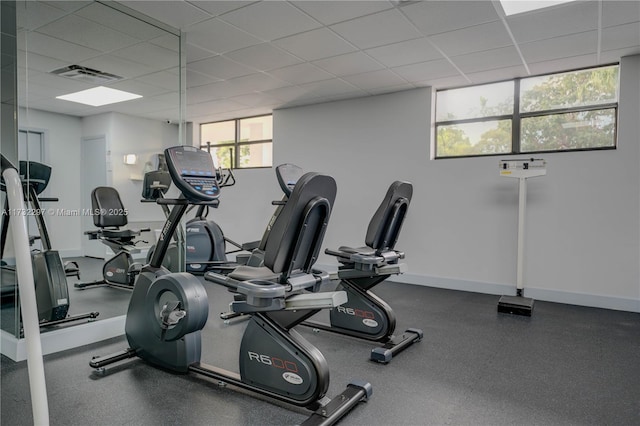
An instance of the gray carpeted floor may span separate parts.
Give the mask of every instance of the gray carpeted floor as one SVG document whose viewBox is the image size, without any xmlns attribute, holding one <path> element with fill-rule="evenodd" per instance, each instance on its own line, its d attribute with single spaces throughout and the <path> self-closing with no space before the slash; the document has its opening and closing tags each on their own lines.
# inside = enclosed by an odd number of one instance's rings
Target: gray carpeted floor
<svg viewBox="0 0 640 426">
<path fill-rule="evenodd" d="M 387 366 L 367 361 L 373 344 L 324 332 L 317 334 L 303 327 L 297 330 L 322 351 L 331 369 L 330 397 L 339 393 L 352 378 L 372 382 L 374 394 L 370 401 L 359 406 L 340 422 L 345 425 L 603 425 L 640 425 L 640 314 L 580 307 L 537 301 L 533 317 L 529 318 L 496 313 L 497 296 L 486 295 L 391 283 L 378 285 L 375 291 L 392 305 L 398 317 L 398 332 L 412 326 L 424 329 L 424 339 L 400 354 Z M 91 356 L 108 354 L 127 347 L 124 337 L 45 357 L 51 424 L 78 425 L 278 425 L 299 423 L 306 418 L 305 411 L 281 405 L 195 375 L 176 375 L 153 368 L 136 359 L 110 369 L 105 377 L 96 376 L 88 365 Z M 216 315 L 225 309 L 231 297 L 227 291 L 207 283 L 211 307 L 209 321 L 204 331 L 203 362 L 237 371 L 237 352 L 244 323 L 224 325 Z M 25 361 L 17 364 L 2 356 L 1 365 L 1 401 L 0 424 L 25 425 L 32 423 Z"/>
</svg>

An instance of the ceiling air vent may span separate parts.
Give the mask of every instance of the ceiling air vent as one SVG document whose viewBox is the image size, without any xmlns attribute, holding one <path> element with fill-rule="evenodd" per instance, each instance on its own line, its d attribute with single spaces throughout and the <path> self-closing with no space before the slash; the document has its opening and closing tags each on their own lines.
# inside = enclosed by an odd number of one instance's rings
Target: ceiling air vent
<svg viewBox="0 0 640 426">
<path fill-rule="evenodd" d="M 50 72 L 59 76 L 69 78 L 74 80 L 92 83 L 103 83 L 116 81 L 124 79 L 123 77 L 93 69 L 77 65 L 71 65 Z"/>
</svg>

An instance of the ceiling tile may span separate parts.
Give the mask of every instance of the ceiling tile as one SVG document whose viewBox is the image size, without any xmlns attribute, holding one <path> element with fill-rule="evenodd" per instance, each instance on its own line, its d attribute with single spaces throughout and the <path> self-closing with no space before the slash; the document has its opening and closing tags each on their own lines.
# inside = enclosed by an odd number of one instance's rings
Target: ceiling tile
<svg viewBox="0 0 640 426">
<path fill-rule="evenodd" d="M 350 21 L 332 25 L 331 29 L 335 31 L 343 37 L 357 46 L 362 49 L 370 48 L 378 46 L 411 39 L 419 37 L 420 33 L 413 28 L 402 14 L 394 9 L 355 19 Z"/>
<path fill-rule="evenodd" d="M 332 101 L 332 96 L 323 96 L 317 97 L 319 96 L 310 97 L 306 96 L 290 101 L 286 102 L 279 108 L 285 108 L 298 107 L 310 105 L 315 105 Z"/>
<path fill-rule="evenodd" d="M 231 101 L 250 107 L 264 106 L 268 106 L 272 107 L 277 105 L 281 103 L 281 101 L 273 97 L 266 94 L 260 93 L 253 93 L 251 94 L 243 95 L 230 98 Z"/>
<path fill-rule="evenodd" d="M 255 2 L 256 1 L 241 1 L 237 0 L 229 1 L 213 1 L 209 0 L 205 1 L 196 1 L 190 0 L 187 2 L 205 11 L 212 16 L 216 16 L 238 9 Z"/>
<path fill-rule="evenodd" d="M 28 93 L 35 92 L 37 88 L 37 93 L 44 97 L 54 98 L 56 96 L 86 89 L 95 86 L 91 84 L 70 79 L 47 73 L 38 73 L 37 79 L 35 78 L 31 78 L 28 84 Z M 33 83 L 37 81 L 38 87 L 32 87 Z"/>
<path fill-rule="evenodd" d="M 75 12 L 77 15 L 101 25 L 126 34 L 140 40 L 148 40 L 165 35 L 167 32 L 163 30 L 117 10 L 99 3 L 95 2 Z M 172 35 L 175 39 L 177 36 Z"/>
<path fill-rule="evenodd" d="M 155 70 L 152 67 L 136 62 L 110 55 L 103 55 L 79 62 L 78 65 L 84 66 L 105 72 L 111 73 L 126 78 L 132 78 L 151 73 Z"/>
<path fill-rule="evenodd" d="M 254 91 L 266 91 L 286 86 L 290 84 L 273 77 L 265 73 L 257 73 L 229 80 L 229 83 L 243 89 L 247 93 Z"/>
<path fill-rule="evenodd" d="M 327 80 L 311 83 L 298 86 L 306 92 L 305 96 L 306 98 L 335 96 L 345 94 L 351 94 L 354 96 L 352 97 L 365 95 L 366 93 L 355 87 L 339 79 L 335 79 L 331 80 Z"/>
<path fill-rule="evenodd" d="M 327 4 L 327 1 L 295 1 L 293 4 L 306 12 L 325 25 L 329 25 L 355 18 L 389 9 L 393 7 L 391 3 L 384 1 L 376 0 L 378 1 L 335 1 Z"/>
<path fill-rule="evenodd" d="M 528 64 L 532 75 L 564 71 L 568 70 L 597 65 L 597 59 L 595 54 L 589 54 L 585 55 L 580 55 L 563 57 L 553 60 L 533 62 Z"/>
<path fill-rule="evenodd" d="M 406 79 L 410 82 L 418 82 L 438 78 L 459 75 L 459 73 L 446 59 L 431 61 L 391 68 L 402 77 Z"/>
<path fill-rule="evenodd" d="M 373 57 L 388 67 L 392 67 L 444 58 L 426 38 L 417 39 L 401 42 L 366 50 L 366 53 Z"/>
<path fill-rule="evenodd" d="M 308 61 L 320 59 L 338 55 L 355 51 L 358 49 L 345 41 L 327 28 L 322 28 L 277 40 L 272 43 Z"/>
<path fill-rule="evenodd" d="M 188 87 L 186 92 L 186 101 L 188 105 L 191 105 L 208 102 L 213 100 L 222 99 L 229 96 L 235 96 L 237 93 L 228 94 L 226 90 L 228 83 L 222 81 L 195 87 Z"/>
<path fill-rule="evenodd" d="M 24 2 L 22 6 L 16 8 L 16 17 L 17 29 L 24 28 L 32 30 L 56 20 L 67 14 L 67 11 L 54 7 L 42 2 L 28 1 L 30 2 Z"/>
<path fill-rule="evenodd" d="M 61 19 L 39 28 L 37 32 L 80 45 L 102 51 L 109 51 L 125 47 L 139 42 L 139 40 L 118 31 L 99 25 L 92 21 L 73 15 L 69 15 Z"/>
<path fill-rule="evenodd" d="M 212 100 L 223 99 L 252 93 L 257 90 L 253 88 L 242 84 L 242 81 L 237 82 L 231 81 L 222 81 L 203 86 L 199 86 L 195 88 L 187 90 L 187 104 L 195 104 L 205 102 Z"/>
<path fill-rule="evenodd" d="M 234 101 L 226 100 L 221 100 L 219 101 L 214 101 L 192 105 L 187 105 L 187 115 L 190 116 L 206 115 L 213 114 L 242 109 L 246 108 L 246 106 Z"/>
<path fill-rule="evenodd" d="M 295 100 L 304 97 L 306 91 L 298 86 L 287 86 L 284 87 L 266 91 L 264 93 L 286 102 L 294 101 Z"/>
<path fill-rule="evenodd" d="M 518 43 L 522 43 L 539 40 L 597 29 L 598 23 L 598 2 L 589 1 L 572 3 L 560 7 L 556 7 L 549 10 L 543 9 L 539 11 L 529 13 L 510 16 L 506 18 L 507 23 L 513 34 L 515 39 Z"/>
<path fill-rule="evenodd" d="M 377 88 L 402 85 L 407 83 L 404 79 L 393 72 L 389 70 L 381 70 L 377 71 L 359 74 L 343 77 L 342 79 L 350 83 L 359 88 L 367 91 L 376 89 Z"/>
<path fill-rule="evenodd" d="M 202 10 L 184 1 L 148 1 L 119 1 L 123 4 L 148 16 L 167 24 L 175 28 L 181 29 L 200 21 L 210 18 L 211 16 Z"/>
<path fill-rule="evenodd" d="M 474 52 L 493 49 L 512 45 L 511 39 L 506 29 L 501 21 L 497 21 L 435 35 L 429 38 L 447 55 L 454 56 Z"/>
<path fill-rule="evenodd" d="M 89 115 L 86 113 L 92 110 L 85 105 L 68 101 L 60 100 L 54 98 L 38 101 L 36 105 L 32 101 L 31 96 L 29 100 L 31 108 L 54 112 L 60 114 L 67 114 L 77 116 Z"/>
<path fill-rule="evenodd" d="M 141 81 L 134 79 L 130 79 L 132 80 L 127 80 L 110 84 L 109 87 L 134 93 L 141 95 L 145 97 L 151 97 L 166 93 L 169 91 L 173 91 L 177 90 L 177 87 L 165 88 L 155 85 L 148 84 Z"/>
<path fill-rule="evenodd" d="M 510 46 L 501 48 L 467 54 L 450 58 L 457 67 L 464 73 L 471 73 L 518 65 L 522 65 L 522 61 L 515 47 Z"/>
<path fill-rule="evenodd" d="M 634 22 L 640 22 L 640 1 L 634 1 L 624 0 L 620 1 L 612 0 L 602 1 L 602 27 L 606 27 L 619 25 Z"/>
<path fill-rule="evenodd" d="M 240 76 L 251 74 L 257 71 L 232 61 L 222 56 L 217 56 L 211 58 L 189 63 L 187 68 L 197 72 L 224 80 Z"/>
<path fill-rule="evenodd" d="M 143 42 L 129 47 L 112 52 L 112 55 L 132 61 L 141 63 L 159 70 L 176 67 L 180 65 L 180 60 L 179 55 L 175 52 L 155 45 L 150 43 Z"/>
<path fill-rule="evenodd" d="M 373 95 L 377 95 L 397 92 L 401 91 L 408 90 L 415 88 L 413 84 L 405 83 L 404 84 L 393 86 L 369 89 L 368 92 Z"/>
<path fill-rule="evenodd" d="M 269 71 L 269 74 L 281 80 L 289 82 L 293 84 L 301 84 L 328 79 L 333 77 L 333 75 L 325 71 L 310 63 L 303 63 L 295 65 Z"/>
<path fill-rule="evenodd" d="M 539 62 L 563 58 L 568 58 L 592 53 L 596 53 L 598 33 L 596 30 L 588 32 L 538 41 L 521 44 L 520 49 L 527 63 Z"/>
<path fill-rule="evenodd" d="M 138 77 L 137 80 L 141 81 L 148 84 L 154 85 L 170 90 L 177 90 L 179 87 L 179 80 L 178 76 L 170 72 L 164 71 L 156 72 Z"/>
<path fill-rule="evenodd" d="M 176 55 L 180 53 L 180 41 L 179 37 L 169 33 L 165 33 L 164 35 L 149 40 L 150 43 L 170 50 L 174 51 Z"/>
<path fill-rule="evenodd" d="M 118 112 L 141 116 L 149 114 L 153 112 L 162 112 L 161 115 L 164 120 L 168 120 L 173 119 L 172 115 L 179 115 L 179 108 L 167 108 L 167 105 L 178 105 L 179 100 L 177 92 L 172 93 L 168 93 L 152 97 L 146 97 L 124 102 L 118 105 Z M 107 109 L 111 110 L 114 106 L 111 106 Z"/>
<path fill-rule="evenodd" d="M 86 6 L 93 2 L 92 0 L 84 1 L 86 0 L 76 0 L 72 1 L 66 0 L 60 1 L 42 1 L 46 4 L 68 12 L 73 12 Z"/>
<path fill-rule="evenodd" d="M 629 47 L 640 46 L 640 23 L 631 23 L 602 29 L 601 40 L 601 49 L 604 51 Z"/>
<path fill-rule="evenodd" d="M 188 88 L 196 87 L 216 82 L 216 81 L 220 81 L 214 78 L 197 72 L 189 69 L 186 69 L 186 84 Z"/>
<path fill-rule="evenodd" d="M 268 1 L 258 3 L 236 10 L 224 15 L 220 19 L 225 21 L 266 41 L 268 41 L 317 28 L 321 25 L 287 2 L 279 1 Z"/>
<path fill-rule="evenodd" d="M 29 69 L 44 72 L 49 72 L 62 67 L 69 65 L 68 62 L 57 59 L 52 58 L 34 53 L 30 51 L 26 53 L 27 62 Z"/>
<path fill-rule="evenodd" d="M 187 63 L 190 63 L 215 56 L 217 56 L 217 54 L 213 52 L 199 47 L 189 43 L 186 43 L 186 57 Z"/>
<path fill-rule="evenodd" d="M 356 74 L 381 69 L 384 67 L 360 51 L 312 62 L 316 65 L 325 70 L 338 76 Z"/>
<path fill-rule="evenodd" d="M 431 35 L 477 25 L 498 20 L 500 19 L 496 11 L 491 2 L 487 1 L 421 1 L 401 7 L 401 10 L 415 25 L 424 35 Z"/>
<path fill-rule="evenodd" d="M 640 55 L 640 47 L 636 46 L 636 47 L 625 48 L 621 49 L 611 50 L 601 52 L 600 57 L 598 64 L 607 64 L 620 61 L 620 58 L 627 56 Z"/>
<path fill-rule="evenodd" d="M 253 46 L 232 52 L 225 55 L 225 57 L 237 62 L 251 67 L 258 70 L 265 71 L 302 62 L 301 60 L 268 43 Z"/>
<path fill-rule="evenodd" d="M 518 77 L 527 77 L 527 71 L 523 65 L 519 65 L 517 66 L 505 67 L 497 69 L 469 73 L 465 75 L 471 80 L 473 84 L 477 84 L 494 82 L 502 80 L 512 79 Z"/>
<path fill-rule="evenodd" d="M 436 78 L 414 83 L 416 87 L 431 87 L 437 90 L 438 89 L 451 88 L 464 86 L 468 86 L 470 83 L 468 80 L 461 76 L 449 76 L 451 77 Z"/>
<path fill-rule="evenodd" d="M 207 50 L 221 54 L 261 43 L 261 40 L 229 24 L 218 19 L 211 19 L 189 27 L 187 31 L 187 42 Z"/>
</svg>

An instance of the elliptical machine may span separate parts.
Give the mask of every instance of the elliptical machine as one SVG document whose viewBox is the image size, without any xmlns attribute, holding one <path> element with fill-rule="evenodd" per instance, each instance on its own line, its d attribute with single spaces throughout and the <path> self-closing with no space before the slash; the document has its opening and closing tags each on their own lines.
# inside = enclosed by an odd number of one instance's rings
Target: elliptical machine
<svg viewBox="0 0 640 426">
<path fill-rule="evenodd" d="M 67 279 L 67 272 L 58 251 L 52 249 L 51 242 L 44 218 L 44 211 L 41 207 L 40 201 L 58 201 L 57 198 L 41 198 L 37 197 L 47 188 L 51 174 L 51 167 L 42 163 L 31 161 L 20 161 L 19 166 L 21 179 L 23 183 L 25 197 L 33 212 L 39 232 L 37 236 L 29 236 L 30 245 L 36 240 L 41 240 L 42 250 L 32 250 L 32 260 L 39 322 L 41 327 L 57 325 L 85 319 L 92 320 L 98 316 L 99 312 L 91 312 L 69 316 L 70 300 Z M 0 254 L 1 258 L 4 253 L 11 214 L 8 209 L 8 198 L 3 210 Z M 2 286 L 2 299 L 15 298 L 14 286 Z M 15 274 L 15 269 L 7 265 L 3 265 L 1 270 Z M 2 181 L 2 191 L 6 190 Z"/>
<path fill-rule="evenodd" d="M 239 243 L 225 236 L 220 226 L 215 221 L 208 219 L 209 208 L 218 208 L 219 204 L 203 205 L 198 206 L 195 217 L 188 221 L 185 226 L 186 234 L 186 271 L 195 274 L 203 274 L 210 270 L 223 273 L 231 270 L 238 264 L 228 259 L 227 255 L 243 251 L 250 252 L 258 247 L 259 241 L 244 243 Z M 216 168 L 216 179 L 220 188 L 236 185 L 235 177 L 230 169 L 221 170 Z M 227 245 L 233 246 L 232 250 L 227 250 Z"/>
<path fill-rule="evenodd" d="M 243 251 L 250 251 L 257 246 L 257 242 L 242 244 L 236 242 L 224 236 L 221 228 L 213 221 L 207 219 L 209 207 L 217 208 L 220 200 L 216 200 L 216 202 L 206 206 L 200 205 L 194 218 L 186 222 L 186 239 L 180 226 L 176 231 L 175 239 L 178 245 L 172 243 L 169 247 L 163 261 L 163 265 L 173 272 L 178 272 L 179 268 L 178 261 L 177 247 L 181 246 L 180 241 L 186 241 L 186 272 L 194 274 L 200 274 L 212 269 L 221 272 L 233 270 L 238 264 L 227 259 L 227 254 Z M 167 170 L 156 170 L 145 173 L 143 181 L 142 198 L 141 203 L 156 202 L 159 197 L 163 199 L 171 184 L 171 176 Z M 235 178 L 230 170 L 225 174 L 216 172 L 216 178 L 219 188 L 235 185 Z M 166 219 L 170 214 L 170 210 L 167 204 L 160 204 Z M 147 253 L 146 263 L 150 262 L 156 246 L 152 246 Z M 236 250 L 226 251 L 226 243 L 236 246 Z"/>
<path fill-rule="evenodd" d="M 243 297 L 233 305 L 234 310 L 251 313 L 252 319 L 244 333 L 239 354 L 239 374 L 200 363 L 201 347 L 201 331 L 208 319 L 208 303 L 206 290 L 200 280 L 188 273 L 171 273 L 162 266 L 162 259 L 181 218 L 190 204 L 206 205 L 217 200 L 219 192 L 210 155 L 193 147 L 179 146 L 166 149 L 165 154 L 173 182 L 183 195 L 177 200 L 162 199 L 157 202 L 174 205 L 164 226 L 150 264 L 143 267 L 136 281 L 127 314 L 125 332 L 130 348 L 109 356 L 91 359 L 90 366 L 100 369 L 114 362 L 137 356 L 151 364 L 178 373 L 195 372 L 293 405 L 316 410 L 304 424 L 333 424 L 372 393 L 370 383 L 352 382 L 343 393 L 330 402 L 325 396 L 329 383 L 329 370 L 325 359 L 319 351 L 291 328 L 320 309 L 334 307 L 346 301 L 345 292 L 299 294 L 306 289 L 317 290 L 322 282 L 328 278 L 327 274 L 311 273 L 311 267 L 319 251 L 335 196 L 335 181 L 328 176 L 312 173 L 305 175 L 295 189 L 289 202 L 275 222 L 265 252 L 265 266 L 260 268 L 240 266 L 228 276 L 207 273 L 205 278 L 225 285 Z"/>
</svg>

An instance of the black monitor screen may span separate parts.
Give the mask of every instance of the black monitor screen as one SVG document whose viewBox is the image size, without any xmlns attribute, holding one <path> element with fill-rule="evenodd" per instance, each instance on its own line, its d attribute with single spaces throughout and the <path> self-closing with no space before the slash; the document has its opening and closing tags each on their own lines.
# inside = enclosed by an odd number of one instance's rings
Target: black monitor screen
<svg viewBox="0 0 640 426">
<path fill-rule="evenodd" d="M 210 156 L 202 151 L 197 150 L 197 151 L 184 150 L 176 153 L 174 160 L 176 168 L 182 176 L 190 176 L 199 177 L 203 176 L 208 177 L 215 177 L 215 167 Z"/>
</svg>

